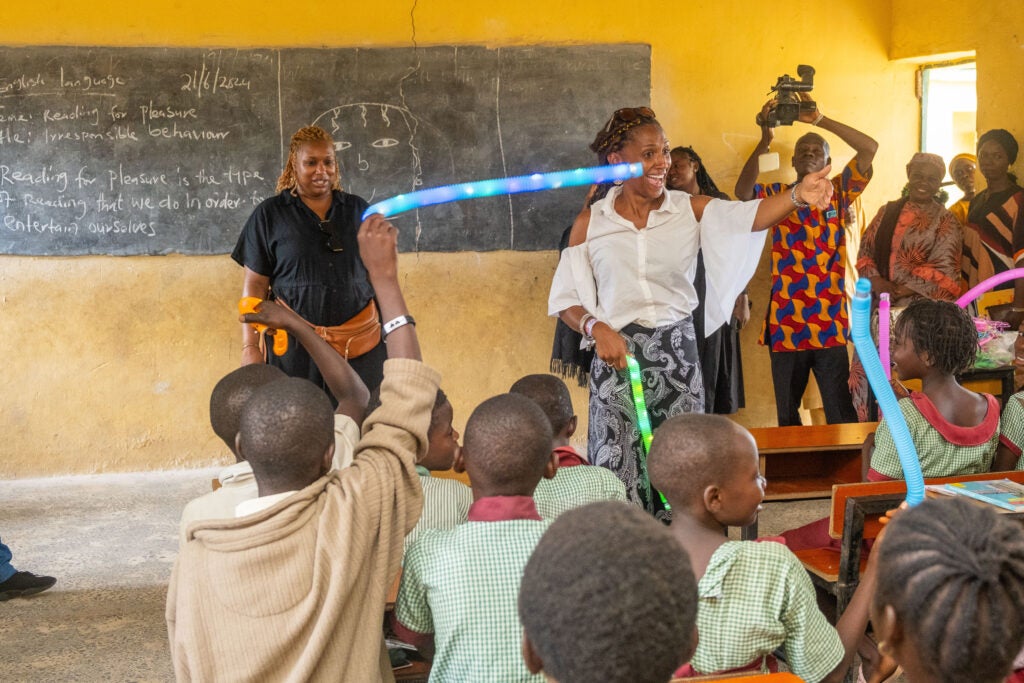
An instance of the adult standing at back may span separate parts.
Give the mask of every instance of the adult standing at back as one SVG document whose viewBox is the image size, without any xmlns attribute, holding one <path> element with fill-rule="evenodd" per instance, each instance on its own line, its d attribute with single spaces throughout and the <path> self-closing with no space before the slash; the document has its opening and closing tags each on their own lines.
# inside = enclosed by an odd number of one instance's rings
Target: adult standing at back
<svg viewBox="0 0 1024 683">
<path fill-rule="evenodd" d="M 979 168 L 986 181 L 986 187 L 971 200 L 964 232 L 964 249 L 962 266 L 968 287 L 972 287 L 992 276 L 1014 268 L 1024 267 L 1024 189 L 1018 184 L 1016 175 L 1009 171 L 1018 156 L 1018 144 L 1014 136 L 1004 129 L 993 129 L 980 136 L 977 147 Z M 1018 279 L 998 286 L 994 289 L 1014 289 L 1013 308 L 1008 319 L 1015 327 L 1024 320 L 1024 280 Z"/>
<path fill-rule="evenodd" d="M 671 159 L 668 141 L 651 108 L 641 107 L 616 110 L 590 146 L 601 163 L 641 163 L 643 174 L 613 187 L 600 186 L 593 203 L 576 218 L 568 247 L 562 253 L 549 298 L 549 315 L 556 315 L 597 347 L 591 370 L 588 451 L 589 462 L 610 468 L 625 484 L 628 499 L 661 518 L 669 517 L 657 492 L 651 489 L 625 361 L 631 354 L 639 365 L 652 429 L 671 416 L 687 412 L 703 412 L 704 396 L 692 315 L 698 300 L 692 283 L 698 249 L 703 250 L 710 293 L 705 306 L 705 328 L 712 332 L 729 319 L 736 299 L 756 267 L 763 244 L 761 232 L 785 217 L 798 204 L 809 202 L 826 207 L 833 191 L 825 170 L 807 174 L 792 192 L 755 202 L 731 202 L 665 189 Z"/>
<path fill-rule="evenodd" d="M 848 387 L 849 361 L 847 349 L 849 324 L 845 293 L 846 242 L 845 223 L 850 204 L 860 195 L 870 180 L 877 142 L 863 133 L 827 117 L 818 110 L 801 109 L 798 120 L 834 134 L 856 151 L 855 157 L 831 180 L 834 190 L 828 207 L 800 206 L 772 228 L 771 287 L 769 303 L 760 343 L 769 347 L 779 426 L 800 425 L 799 406 L 812 369 L 822 397 L 827 423 L 857 422 Z M 768 152 L 775 130 L 767 125 L 767 114 L 775 107 L 774 99 L 765 104 L 758 119 L 763 136 L 744 166 L 734 189 L 738 199 L 762 198 L 791 193 L 792 184 L 757 184 L 758 156 Z M 820 135 L 810 131 L 797 140 L 791 162 L 797 174 L 797 182 L 831 164 L 829 143 Z"/>
<path fill-rule="evenodd" d="M 371 391 L 381 383 L 386 350 L 381 340 L 380 321 L 366 269 L 361 259 L 356 238 L 368 202 L 341 190 L 333 139 L 318 126 L 300 128 L 291 138 L 288 159 L 277 183 L 277 194 L 265 200 L 253 211 L 239 238 L 231 257 L 245 268 L 242 295 L 274 300 L 292 309 L 343 355 Z M 242 365 L 266 361 L 283 369 L 289 376 L 306 378 L 330 392 L 319 371 L 307 352 L 290 336 L 287 353 L 279 357 L 264 347 L 252 324 L 242 323 Z"/>
</svg>

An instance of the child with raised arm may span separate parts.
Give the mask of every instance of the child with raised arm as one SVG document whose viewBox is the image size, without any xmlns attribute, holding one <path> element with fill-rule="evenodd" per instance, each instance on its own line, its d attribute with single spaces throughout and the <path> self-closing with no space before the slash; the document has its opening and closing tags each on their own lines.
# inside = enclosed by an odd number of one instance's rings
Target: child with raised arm
<svg viewBox="0 0 1024 683">
<path fill-rule="evenodd" d="M 541 480 L 533 494 L 541 517 L 552 520 L 567 510 L 589 503 L 605 500 L 626 500 L 625 488 L 621 481 L 608 469 L 591 465 L 578 454 L 569 442 L 576 429 L 577 423 L 568 389 L 560 378 L 546 374 L 532 374 L 522 378 L 512 385 L 510 393 L 523 395 L 537 403 L 547 417 L 554 435 L 552 445 L 557 461 L 557 470 L 553 478 Z"/>
<path fill-rule="evenodd" d="M 960 498 L 926 500 L 915 507 L 897 513 L 887 526 L 885 537 L 876 552 L 879 577 L 871 608 L 871 619 L 880 652 L 892 657 L 904 670 L 906 680 L 915 683 L 996 683 L 1024 680 L 1024 671 L 1011 671 L 1024 643 L 1024 529 L 1018 521 L 995 513 L 991 507 L 978 505 Z"/>
<path fill-rule="evenodd" d="M 382 623 L 387 592 L 399 569 L 403 539 L 419 518 L 422 494 L 414 464 L 427 450 L 427 430 L 438 387 L 438 374 L 421 363 L 416 333 L 399 287 L 397 272 L 397 230 L 379 214 L 364 220 L 358 235 L 360 251 L 389 331 L 380 407 L 366 418 L 354 460 L 346 469 L 329 471 L 334 447 L 332 405 L 324 393 L 304 379 L 283 379 L 260 388 L 244 407 L 238 435 L 238 452 L 251 463 L 261 496 L 238 506 L 235 519 L 202 521 L 190 526 L 170 581 L 166 615 L 173 663 L 177 680 L 372 681 L 392 679 L 381 630 L 370 625 Z"/>
<path fill-rule="evenodd" d="M 471 480 L 474 500 L 465 523 L 447 531 L 424 530 L 406 555 L 392 625 L 397 636 L 433 660 L 430 681 L 501 681 L 505 683 L 543 680 L 529 673 L 520 653 L 521 634 L 516 605 L 522 571 L 548 523 L 539 516 L 532 494 L 540 478 L 552 472 L 551 431 L 546 417 L 534 402 L 516 394 L 503 394 L 485 401 L 473 411 L 467 423 L 461 456 Z"/>
<path fill-rule="evenodd" d="M 264 364 L 254 364 L 241 367 L 225 376 L 214 388 L 210 401 L 210 418 L 213 429 L 235 457 L 236 462 L 222 470 L 219 476 L 220 487 L 189 502 L 184 508 L 180 524 L 180 536 L 183 543 L 189 524 L 198 520 L 234 517 L 235 506 L 244 501 L 257 497 L 257 487 L 251 466 L 237 451 L 236 440 L 242 407 L 259 386 L 287 376 L 278 367 Z M 332 465 L 336 470 L 348 466 L 351 462 L 366 409 L 368 392 L 362 381 L 342 356 L 335 351 L 294 312 L 271 301 L 264 301 L 250 318 L 271 328 L 285 330 L 295 337 L 317 365 L 325 382 L 338 401 L 334 417 L 335 448 Z"/>
<path fill-rule="evenodd" d="M 760 473 L 757 447 L 750 433 L 724 416 L 691 414 L 672 417 L 656 430 L 649 455 L 651 483 L 664 493 L 674 513 L 670 531 L 689 554 L 698 583 L 699 606 L 697 620 L 699 643 L 690 665 L 676 676 L 695 676 L 746 670 L 767 672 L 774 669 L 773 651 L 783 647 L 790 671 L 810 683 L 843 681 L 867 625 L 868 602 L 874 589 L 876 570 L 870 562 L 850 603 L 835 627 L 831 626 L 817 606 L 814 588 L 801 563 L 783 544 L 772 542 L 729 541 L 725 533 L 728 526 L 745 526 L 756 520 L 764 495 L 764 480 Z"/>
<path fill-rule="evenodd" d="M 665 683 L 679 666 L 688 660 L 697 644 L 695 623 L 697 607 L 696 583 L 686 551 L 672 538 L 670 530 L 633 505 L 608 501 L 589 504 L 562 514 L 545 533 L 524 570 L 519 597 L 519 613 L 523 626 L 523 655 L 531 672 L 544 674 L 548 680 L 563 683 Z M 631 576 L 630 590 L 622 590 L 622 577 Z"/>
</svg>

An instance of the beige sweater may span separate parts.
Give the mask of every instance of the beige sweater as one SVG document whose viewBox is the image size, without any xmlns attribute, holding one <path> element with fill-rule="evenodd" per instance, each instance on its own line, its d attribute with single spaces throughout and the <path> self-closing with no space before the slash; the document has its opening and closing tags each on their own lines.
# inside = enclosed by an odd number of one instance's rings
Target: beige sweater
<svg viewBox="0 0 1024 683">
<path fill-rule="evenodd" d="M 352 467 L 331 473 L 260 513 L 232 520 L 212 520 L 191 525 L 170 579 L 166 614 L 173 663 L 178 681 L 389 681 L 393 678 L 383 645 L 381 628 L 387 592 L 400 566 L 404 536 L 416 525 L 422 506 L 421 488 L 414 465 L 427 449 L 427 431 L 440 375 L 417 361 L 395 359 L 386 361 L 379 408 L 367 418 Z"/>
</svg>

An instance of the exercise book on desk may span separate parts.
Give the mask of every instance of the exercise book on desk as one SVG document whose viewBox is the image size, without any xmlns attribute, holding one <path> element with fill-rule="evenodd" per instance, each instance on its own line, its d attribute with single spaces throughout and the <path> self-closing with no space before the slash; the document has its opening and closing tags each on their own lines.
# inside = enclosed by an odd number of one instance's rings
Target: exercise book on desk
<svg viewBox="0 0 1024 683">
<path fill-rule="evenodd" d="M 1010 512 L 1024 512 L 1024 485 L 1012 481 L 1008 479 L 994 480 L 968 481 L 926 486 L 927 490 L 946 495 L 965 496 L 1000 508 Z"/>
</svg>

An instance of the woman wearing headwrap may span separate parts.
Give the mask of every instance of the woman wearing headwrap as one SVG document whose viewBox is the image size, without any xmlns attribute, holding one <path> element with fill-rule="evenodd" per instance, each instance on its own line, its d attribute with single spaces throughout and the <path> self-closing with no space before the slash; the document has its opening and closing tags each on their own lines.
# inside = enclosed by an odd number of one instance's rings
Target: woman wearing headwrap
<svg viewBox="0 0 1024 683">
<path fill-rule="evenodd" d="M 958 188 L 963 192 L 963 197 L 948 208 L 955 215 L 962 225 L 966 225 L 970 201 L 976 196 L 976 180 L 975 175 L 977 168 L 977 159 L 974 154 L 962 153 L 953 157 L 948 165 L 949 174 Z"/>
<path fill-rule="evenodd" d="M 1008 170 L 1018 155 L 1018 143 L 1007 130 L 995 129 L 982 134 L 977 147 L 979 168 L 988 186 L 971 200 L 965 229 L 962 268 L 969 287 L 973 287 L 991 276 L 1016 267 L 1024 267 L 1024 188 L 1018 185 L 1016 176 Z M 1012 324 L 1019 324 L 1024 312 L 1024 279 L 1001 284 L 997 289 L 1014 289 Z"/>
<path fill-rule="evenodd" d="M 874 296 L 888 292 L 892 307 L 902 307 L 919 298 L 955 301 L 960 292 L 960 262 L 963 240 L 962 228 L 955 216 L 936 199 L 946 170 L 943 160 L 936 154 L 916 153 L 907 165 L 907 196 L 884 205 L 867 228 L 861 242 L 856 266 L 860 276 L 870 279 Z M 877 419 L 870 409 L 868 386 L 863 368 L 855 354 L 851 364 L 850 389 L 859 420 Z"/>
<path fill-rule="evenodd" d="M 730 202 L 666 189 L 671 149 L 660 124 L 647 106 L 616 110 L 590 146 L 601 163 L 639 163 L 644 173 L 615 186 L 599 186 L 594 202 L 575 221 L 568 248 L 562 253 L 549 298 L 549 313 L 581 332 L 597 348 L 590 375 L 588 454 L 590 462 L 611 469 L 624 482 L 629 499 L 662 519 L 670 517 L 657 492 L 651 489 L 626 366 L 626 355 L 632 355 L 640 367 L 645 397 L 653 429 L 670 416 L 686 412 L 703 412 L 703 391 L 692 314 L 698 300 L 692 282 L 698 249 L 704 250 L 708 292 L 705 313 L 707 331 L 714 331 L 731 316 L 735 300 L 756 268 L 764 242 L 764 231 L 793 211 L 795 206 L 827 206 L 833 190 L 827 175 L 831 167 L 807 175 L 790 191 L 758 201 Z"/>
</svg>

